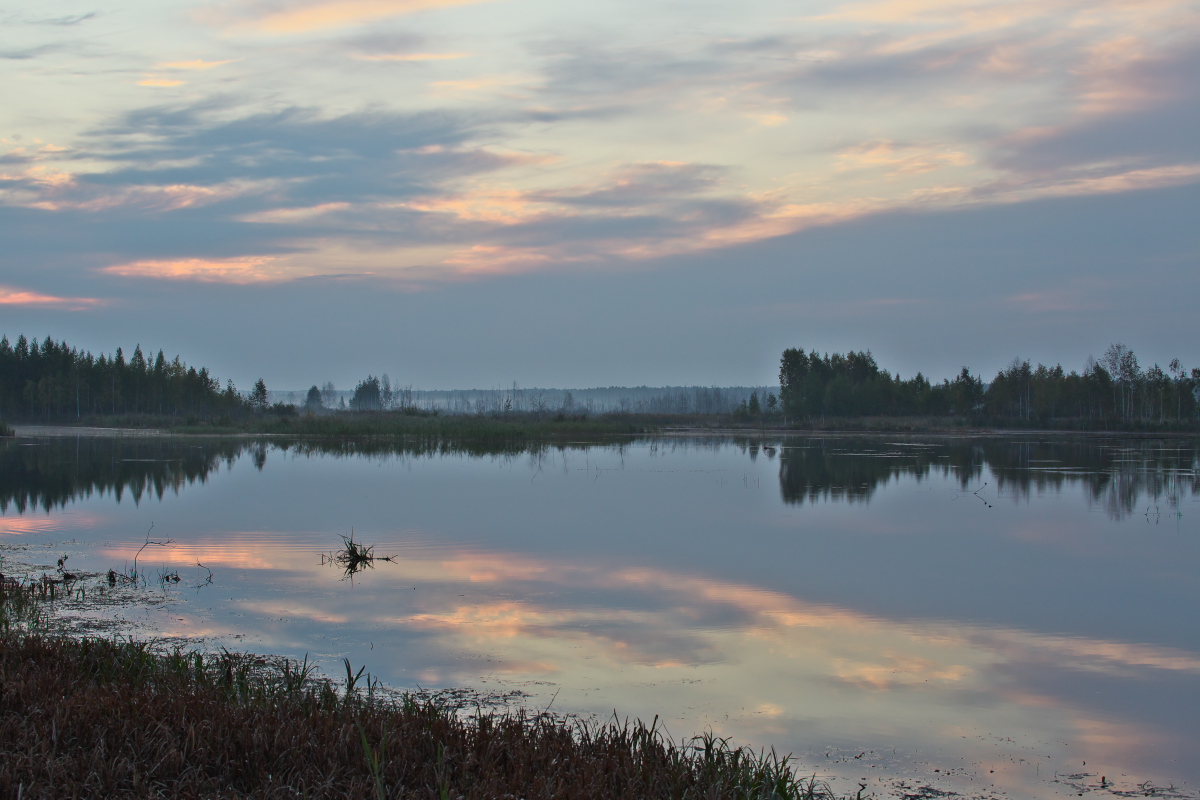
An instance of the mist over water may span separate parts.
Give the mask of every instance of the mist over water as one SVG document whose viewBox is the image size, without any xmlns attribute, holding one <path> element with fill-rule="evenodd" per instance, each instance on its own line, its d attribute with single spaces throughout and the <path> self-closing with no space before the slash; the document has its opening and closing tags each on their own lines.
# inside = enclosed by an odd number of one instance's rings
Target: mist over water
<svg viewBox="0 0 1200 800">
<path fill-rule="evenodd" d="M 661 717 L 677 738 L 711 728 L 740 742 L 795 753 L 805 768 L 846 789 L 907 780 L 962 791 L 1050 797 L 1117 780 L 1122 791 L 1145 781 L 1194 793 L 1200 781 L 1193 710 L 1200 706 L 1200 594 L 1195 441 L 1086 437 L 887 437 L 665 438 L 475 448 L 438 442 L 235 440 L 176 438 L 21 438 L 0 443 L 0 532 L 6 561 L 52 568 L 62 554 L 75 571 L 123 570 L 150 535 L 165 543 L 141 555 L 150 570 L 178 571 L 180 583 L 151 589 L 154 601 L 131 607 L 77 609 L 82 617 L 119 617 L 121 629 L 142 635 L 200 635 L 209 644 L 316 658 L 335 675 L 344 656 L 393 687 L 472 687 L 534 706 L 601 717 Z M 379 556 L 396 556 L 350 576 L 323 561 L 351 532 Z"/>
</svg>

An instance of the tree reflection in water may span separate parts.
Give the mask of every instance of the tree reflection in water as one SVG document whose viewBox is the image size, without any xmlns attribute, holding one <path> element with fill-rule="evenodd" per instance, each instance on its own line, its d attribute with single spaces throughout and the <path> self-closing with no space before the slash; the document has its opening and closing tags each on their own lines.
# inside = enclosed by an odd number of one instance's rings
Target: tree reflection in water
<svg viewBox="0 0 1200 800">
<path fill-rule="evenodd" d="M 1200 443 L 1194 440 L 995 436 L 967 437 L 776 436 L 754 437 L 655 438 L 563 443 L 520 441 L 478 443 L 425 439 L 264 440 L 168 437 L 6 439 L 0 443 L 0 512 L 61 508 L 78 498 L 110 494 L 120 503 L 128 494 L 136 504 L 149 493 L 160 500 L 168 490 L 174 494 L 248 455 L 258 470 L 265 469 L 270 450 L 302 456 L 417 458 L 456 454 L 472 458 L 539 459 L 551 451 L 602 449 L 611 452 L 646 443 L 652 448 L 715 449 L 738 446 L 751 460 L 778 458 L 780 494 L 784 503 L 865 502 L 890 481 L 903 477 L 952 479 L 966 492 L 976 491 L 985 481 L 994 480 L 997 493 L 1021 498 L 1077 486 L 1114 519 L 1142 512 L 1154 519 L 1179 512 L 1180 498 L 1200 491 L 1197 467 Z"/>
</svg>

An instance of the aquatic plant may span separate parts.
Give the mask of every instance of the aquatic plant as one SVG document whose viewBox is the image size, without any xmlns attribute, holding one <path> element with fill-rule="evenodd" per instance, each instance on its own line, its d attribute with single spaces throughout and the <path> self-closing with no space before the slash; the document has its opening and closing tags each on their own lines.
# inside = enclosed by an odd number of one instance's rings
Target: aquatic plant
<svg viewBox="0 0 1200 800">
<path fill-rule="evenodd" d="M 12 577 L 0 574 L 0 635 L 7 635 L 19 631 L 35 631 L 45 629 L 49 616 L 44 606 L 44 601 L 55 598 L 62 591 L 56 591 L 55 583 L 43 581 L 24 583 Z"/>
<path fill-rule="evenodd" d="M 341 535 L 343 546 L 338 550 L 327 554 L 323 554 L 321 558 L 322 564 L 329 564 L 341 567 L 344 571 L 344 577 L 350 577 L 366 569 L 374 567 L 374 563 L 377 558 L 374 554 L 374 545 L 364 545 L 354 540 L 353 528 L 349 536 Z M 377 560 L 389 562 L 394 560 L 395 556 L 380 556 Z"/>
</svg>

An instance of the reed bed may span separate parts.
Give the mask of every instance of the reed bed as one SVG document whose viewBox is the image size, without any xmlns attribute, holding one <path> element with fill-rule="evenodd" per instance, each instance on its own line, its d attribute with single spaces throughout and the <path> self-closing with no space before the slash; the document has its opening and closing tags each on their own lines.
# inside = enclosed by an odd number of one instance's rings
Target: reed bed
<svg viewBox="0 0 1200 800">
<path fill-rule="evenodd" d="M 0 637 L 0 794 L 7 797 L 404 798 L 746 798 L 825 798 L 830 793 L 817 779 L 798 777 L 788 759 L 738 748 L 711 734 L 678 744 L 643 723 L 585 724 L 531 713 L 463 714 L 433 701 L 379 696 L 375 682 L 346 666 L 346 679 L 338 683 L 315 676 L 309 664 L 228 652 L 214 654 L 177 650 L 158 652 L 149 643 L 95 638 L 75 639 L 12 631 Z"/>
</svg>

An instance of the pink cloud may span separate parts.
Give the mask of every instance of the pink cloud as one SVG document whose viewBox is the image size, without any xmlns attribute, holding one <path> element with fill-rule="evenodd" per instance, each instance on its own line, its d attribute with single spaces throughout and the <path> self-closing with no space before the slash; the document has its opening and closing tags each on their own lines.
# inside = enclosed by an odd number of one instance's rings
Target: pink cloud
<svg viewBox="0 0 1200 800">
<path fill-rule="evenodd" d="M 104 273 L 118 276 L 220 283 L 247 284 L 284 280 L 291 276 L 274 263 L 277 258 L 266 256 L 255 256 L 224 259 L 205 259 L 147 260 L 115 265 L 99 269 Z"/>
<path fill-rule="evenodd" d="M 46 307 L 58 307 L 77 310 L 104 304 L 104 300 L 97 298 L 73 297 L 61 297 L 4 286 L 0 286 L 0 306 L 8 305 L 17 306 Z"/>
</svg>

